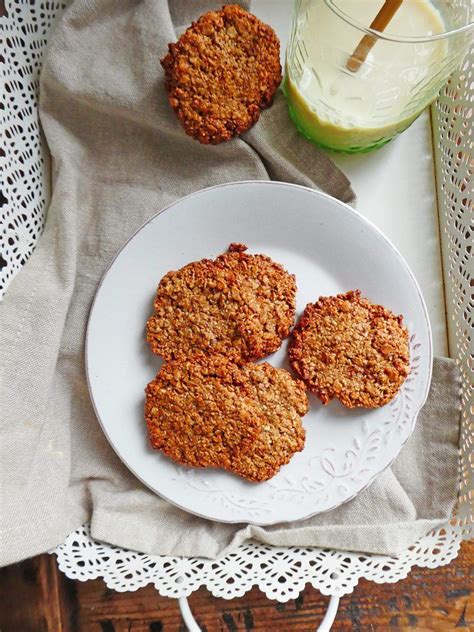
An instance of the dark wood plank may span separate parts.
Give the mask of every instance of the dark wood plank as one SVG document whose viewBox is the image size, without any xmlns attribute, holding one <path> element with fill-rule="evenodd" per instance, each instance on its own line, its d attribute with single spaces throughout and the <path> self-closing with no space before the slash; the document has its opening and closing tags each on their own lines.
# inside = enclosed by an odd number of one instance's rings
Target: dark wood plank
<svg viewBox="0 0 474 632">
<path fill-rule="evenodd" d="M 149 586 L 133 593 L 120 593 L 107 589 L 101 579 L 83 583 L 69 580 L 56 570 L 54 557 L 43 556 L 0 571 L 0 589 L 8 606 L 0 610 L 0 629 L 4 632 L 126 632 L 185 632 L 176 601 L 160 597 L 153 587 Z M 353 594 L 342 598 L 334 631 L 424 631 L 450 630 L 464 632 L 474 629 L 474 543 L 465 543 L 457 560 L 448 566 L 432 570 L 415 568 L 408 578 L 395 584 L 377 584 L 362 580 Z M 327 599 L 309 586 L 297 600 L 284 604 L 269 601 L 259 590 L 254 589 L 241 599 L 229 601 L 214 598 L 204 588 L 190 597 L 191 608 L 204 632 L 267 632 L 277 629 L 287 632 L 314 632 L 326 609 Z"/>
<path fill-rule="evenodd" d="M 55 559 L 48 555 L 43 555 L 26 561 L 21 564 L 11 566 L 1 569 L 0 576 L 0 594 L 2 598 L 2 605 L 0 609 L 0 631 L 5 632 L 48 632 L 53 631 L 64 632 L 68 629 L 62 626 L 58 581 L 59 576 Z"/>
</svg>

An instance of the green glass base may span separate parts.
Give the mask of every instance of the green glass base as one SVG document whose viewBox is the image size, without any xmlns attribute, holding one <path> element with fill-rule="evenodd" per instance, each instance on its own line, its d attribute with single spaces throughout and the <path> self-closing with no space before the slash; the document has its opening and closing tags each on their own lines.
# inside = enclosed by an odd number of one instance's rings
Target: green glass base
<svg viewBox="0 0 474 632">
<path fill-rule="evenodd" d="M 334 147 L 321 141 L 306 129 L 299 119 L 295 111 L 287 98 L 287 103 L 291 119 L 301 134 L 311 142 L 319 147 L 339 153 L 347 154 L 364 153 L 369 153 L 389 143 L 393 138 L 383 138 L 368 146 L 360 147 L 359 146 L 346 148 Z"/>
</svg>

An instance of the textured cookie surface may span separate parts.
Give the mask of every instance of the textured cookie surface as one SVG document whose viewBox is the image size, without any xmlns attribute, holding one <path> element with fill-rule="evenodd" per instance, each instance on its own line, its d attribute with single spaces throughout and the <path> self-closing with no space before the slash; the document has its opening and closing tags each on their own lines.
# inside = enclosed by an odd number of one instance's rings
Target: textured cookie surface
<svg viewBox="0 0 474 632">
<path fill-rule="evenodd" d="M 282 369 L 277 369 L 266 363 L 262 364 L 248 364 L 243 367 L 243 371 L 249 384 L 253 396 L 259 403 L 265 418 L 264 424 L 258 434 L 250 451 L 239 456 L 233 464 L 233 471 L 239 475 L 254 481 L 268 480 L 278 472 L 281 466 L 288 463 L 294 454 L 304 448 L 305 440 L 305 432 L 300 419 L 308 412 L 308 402 L 304 385 L 301 381 L 294 380 L 288 372 Z"/>
<path fill-rule="evenodd" d="M 145 416 L 152 447 L 160 450 L 177 462 L 192 466 L 229 468 L 242 452 L 249 451 L 265 420 L 256 402 L 248 395 L 239 366 L 222 356 L 210 356 L 206 358 L 189 358 L 164 364 L 156 377 L 146 388 Z"/>
<path fill-rule="evenodd" d="M 147 339 L 153 351 L 168 360 L 182 357 L 200 350 L 226 353 L 247 359 L 260 358 L 278 349 L 283 338 L 287 337 L 294 320 L 296 295 L 295 277 L 284 270 L 282 266 L 262 255 L 250 255 L 240 250 L 221 255 L 215 260 L 203 260 L 191 263 L 177 271 L 169 272 L 161 281 L 158 287 L 154 304 L 156 312 L 149 319 L 147 325 Z"/>
<path fill-rule="evenodd" d="M 221 355 L 200 355 L 175 361 L 165 364 L 156 377 L 146 388 L 145 416 L 151 445 L 181 464 L 200 467 L 221 467 L 253 481 L 262 481 L 272 477 L 284 463 L 288 463 L 292 455 L 303 448 L 305 435 L 300 418 L 307 410 L 307 400 L 303 383 L 293 379 L 288 372 L 263 364 L 259 365 L 236 363 Z"/>
<path fill-rule="evenodd" d="M 316 303 L 308 305 L 293 332 L 289 353 L 291 366 L 307 385 L 326 405 L 335 396 L 349 408 L 358 407 L 376 408 L 390 402 L 397 393 L 409 372 L 409 336 L 401 316 L 396 316 L 383 306 L 372 304 L 356 290 L 330 297 L 321 297 Z"/>
<path fill-rule="evenodd" d="M 169 53 L 161 60 L 165 75 L 170 104 L 175 111 L 187 134 L 205 144 L 215 144 L 226 141 L 248 129 L 258 120 L 261 110 L 269 106 L 281 80 L 280 49 L 278 37 L 271 28 L 237 5 L 226 5 L 219 11 L 208 12 L 190 26 L 175 44 L 169 44 Z"/>
</svg>

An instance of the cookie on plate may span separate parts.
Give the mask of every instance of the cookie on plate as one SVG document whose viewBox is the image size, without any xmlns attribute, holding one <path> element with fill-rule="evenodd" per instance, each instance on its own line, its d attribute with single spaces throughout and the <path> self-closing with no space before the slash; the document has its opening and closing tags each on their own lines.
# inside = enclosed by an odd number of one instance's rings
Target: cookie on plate
<svg viewBox="0 0 474 632">
<path fill-rule="evenodd" d="M 304 385 L 300 380 L 294 380 L 287 371 L 275 368 L 267 363 L 259 364 L 248 363 L 242 369 L 253 395 L 263 410 L 265 421 L 250 451 L 239 456 L 233 465 L 232 471 L 250 480 L 261 481 L 270 479 L 278 472 L 282 465 L 287 464 L 296 452 L 303 450 L 305 442 L 305 432 L 300 419 L 308 412 L 308 402 Z"/>
<path fill-rule="evenodd" d="M 308 387 L 325 404 L 335 397 L 349 408 L 359 407 L 374 408 L 385 405 L 394 398 L 409 373 L 409 335 L 402 316 L 397 316 L 383 306 L 374 304 L 362 297 L 360 291 L 356 290 L 330 297 L 320 297 L 316 303 L 308 305 L 293 331 L 289 354 L 291 366 Z"/>
<path fill-rule="evenodd" d="M 262 255 L 249 255 L 242 251 L 243 244 L 234 244 L 231 252 L 226 253 L 213 260 L 206 259 L 191 263 L 176 271 L 172 271 L 165 275 L 159 284 L 154 302 L 155 312 L 149 319 L 147 325 L 147 339 L 153 352 L 168 360 L 179 358 L 200 350 L 227 353 L 247 360 L 260 358 L 275 351 L 280 347 L 282 339 L 288 336 L 294 320 L 296 300 L 296 288 L 295 277 L 284 270 L 281 265 Z"/>
<path fill-rule="evenodd" d="M 205 144 L 218 144 L 244 132 L 258 120 L 261 110 L 269 106 L 281 80 L 280 49 L 279 41 L 273 29 L 237 5 L 226 5 L 220 10 L 206 13 L 189 27 L 177 42 L 169 45 L 169 53 L 160 61 L 164 69 L 170 105 L 175 111 L 187 134 Z"/>
<path fill-rule="evenodd" d="M 271 478 L 295 453 L 303 448 L 305 434 L 300 417 L 307 412 L 307 401 L 304 384 L 293 379 L 289 373 L 266 364 L 256 365 L 233 361 L 220 354 L 199 355 L 171 362 L 163 366 L 155 378 L 146 388 L 145 416 L 151 445 L 179 463 L 190 466 L 223 468 L 253 481 L 262 481 Z"/>
<path fill-rule="evenodd" d="M 239 366 L 223 356 L 202 356 L 169 362 L 162 367 L 154 380 L 146 386 L 145 416 L 152 448 L 161 450 L 176 462 L 192 466 L 229 468 L 241 454 L 250 450 L 265 421 L 257 402 L 248 395 Z"/>
</svg>

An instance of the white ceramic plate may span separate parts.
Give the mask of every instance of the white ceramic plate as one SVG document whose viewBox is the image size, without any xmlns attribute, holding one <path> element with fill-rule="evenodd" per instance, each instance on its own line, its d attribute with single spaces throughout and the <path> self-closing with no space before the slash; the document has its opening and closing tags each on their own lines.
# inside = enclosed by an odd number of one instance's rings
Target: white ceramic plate
<svg viewBox="0 0 474 632">
<path fill-rule="evenodd" d="M 299 520 L 337 506 L 355 496 L 392 462 L 413 430 L 418 413 L 428 394 L 432 364 L 431 332 L 426 308 L 419 288 L 406 262 L 385 236 L 350 207 L 326 195 L 307 188 L 276 182 L 240 182 L 204 189 L 178 201 L 154 217 L 128 241 L 105 274 L 92 307 L 86 340 L 86 363 L 91 397 L 103 430 L 120 458 L 145 485 L 172 503 L 192 513 L 217 521 L 265 524 Z M 310 410 L 304 419 L 307 435 L 305 448 L 269 482 L 253 484 L 224 471 L 184 468 L 149 447 L 143 418 L 144 388 L 160 367 L 160 360 L 152 354 L 144 340 L 145 323 L 151 312 L 156 285 L 165 273 L 201 258 L 212 258 L 225 251 L 230 242 L 246 243 L 250 253 L 263 253 L 282 263 L 297 278 L 298 294 L 297 314 L 319 297 L 358 288 L 368 298 L 404 315 L 411 337 L 411 373 L 394 402 L 377 410 L 348 410 L 335 401 L 325 407 L 311 395 Z M 285 342 L 279 351 L 266 359 L 273 365 L 287 368 Z"/>
</svg>

